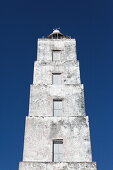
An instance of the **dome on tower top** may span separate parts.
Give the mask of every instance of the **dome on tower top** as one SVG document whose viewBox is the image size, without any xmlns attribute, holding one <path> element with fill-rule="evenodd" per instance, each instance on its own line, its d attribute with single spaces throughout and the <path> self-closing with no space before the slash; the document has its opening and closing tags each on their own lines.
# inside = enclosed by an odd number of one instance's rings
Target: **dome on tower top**
<svg viewBox="0 0 113 170">
<path fill-rule="evenodd" d="M 59 30 L 58 29 L 54 29 L 56 30 L 53 30 L 53 34 L 57 34 L 55 33 L 61 34 Z"/>
<path fill-rule="evenodd" d="M 50 39 L 59 39 L 68 38 L 69 39 L 71 37 L 63 35 L 60 31 L 59 29 L 54 29 L 52 33 L 47 37 Z"/>
</svg>

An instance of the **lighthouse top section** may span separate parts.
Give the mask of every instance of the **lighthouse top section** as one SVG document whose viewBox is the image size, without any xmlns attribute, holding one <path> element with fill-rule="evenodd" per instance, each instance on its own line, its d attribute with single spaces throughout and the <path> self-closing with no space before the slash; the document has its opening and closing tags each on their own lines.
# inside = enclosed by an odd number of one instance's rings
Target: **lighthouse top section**
<svg viewBox="0 0 113 170">
<path fill-rule="evenodd" d="M 57 101 L 62 101 L 64 106 L 63 111 L 63 116 L 85 116 L 84 95 L 83 86 L 81 83 L 80 77 L 79 62 L 76 58 L 76 43 L 75 39 L 63 38 L 59 39 L 45 38 L 40 38 L 42 39 L 38 39 L 37 54 L 37 61 L 35 61 L 34 67 L 33 84 L 31 87 L 30 100 L 30 104 L 29 115 L 32 116 L 52 116 L 53 114 L 53 109 L 54 105 L 53 104 L 54 100 Z M 53 37 L 51 36 L 58 34 L 58 35 L 62 35 L 59 30 L 54 30 L 52 34 L 49 35 L 49 37 Z"/>
<path fill-rule="evenodd" d="M 54 29 L 52 33 L 47 37 L 50 39 L 71 39 L 71 37 L 63 35 L 58 29 Z"/>
<path fill-rule="evenodd" d="M 62 62 L 68 61 L 71 60 L 75 61 L 77 60 L 76 53 L 76 40 L 71 38 L 71 37 L 63 35 L 58 29 L 55 29 L 54 31 L 45 38 L 43 37 L 44 38 L 39 38 L 38 40 L 37 47 L 38 51 L 37 52 L 37 60 L 42 61 L 42 60 L 47 62 L 48 60 L 48 62 L 52 60 L 53 53 L 60 55 L 60 57 L 56 57 L 56 60 Z"/>
</svg>

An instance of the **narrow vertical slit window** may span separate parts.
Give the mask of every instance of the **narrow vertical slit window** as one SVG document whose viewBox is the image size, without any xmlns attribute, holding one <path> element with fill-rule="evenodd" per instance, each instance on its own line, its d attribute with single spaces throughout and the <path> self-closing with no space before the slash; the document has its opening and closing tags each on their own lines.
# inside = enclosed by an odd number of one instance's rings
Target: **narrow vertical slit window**
<svg viewBox="0 0 113 170">
<path fill-rule="evenodd" d="M 53 100 L 53 115 L 56 116 L 62 116 L 62 100 Z"/>
<path fill-rule="evenodd" d="M 55 84 L 59 85 L 63 83 L 62 82 L 61 73 L 53 73 L 52 76 L 52 83 Z"/>
<path fill-rule="evenodd" d="M 59 139 L 55 140 L 53 142 L 53 162 L 62 162 L 63 160 L 63 140 Z"/>
<path fill-rule="evenodd" d="M 59 61 L 61 58 L 61 51 L 59 50 L 53 50 L 52 53 L 52 60 L 55 61 Z"/>
</svg>

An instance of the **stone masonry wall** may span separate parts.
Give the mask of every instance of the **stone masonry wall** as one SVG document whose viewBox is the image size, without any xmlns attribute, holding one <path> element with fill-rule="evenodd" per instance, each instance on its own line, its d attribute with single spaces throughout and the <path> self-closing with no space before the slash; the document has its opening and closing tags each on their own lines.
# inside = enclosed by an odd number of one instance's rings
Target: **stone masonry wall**
<svg viewBox="0 0 113 170">
<path fill-rule="evenodd" d="M 71 60 L 76 61 L 76 43 L 75 39 L 63 39 L 65 40 L 61 39 L 63 40 L 59 39 L 38 39 L 38 45 L 37 50 L 38 48 L 37 55 L 37 60 L 42 61 L 51 61 L 52 59 L 52 51 L 55 50 L 60 50 L 62 51 L 61 60 L 62 61 L 66 61 Z"/>
<path fill-rule="evenodd" d="M 53 154 L 52 148 L 53 140 L 56 139 L 63 139 L 63 162 L 80 162 L 78 161 L 85 162 L 90 162 L 92 161 L 91 150 L 90 141 L 89 126 L 88 117 L 27 117 L 26 122 L 25 136 L 24 147 L 24 152 L 23 161 L 27 161 L 48 162 L 52 162 L 52 152 Z"/>
<path fill-rule="evenodd" d="M 31 116 L 53 116 L 53 99 L 62 99 L 63 101 L 63 112 L 62 116 L 85 116 L 84 96 L 83 85 L 59 85 L 61 86 L 54 85 L 42 86 L 38 85 L 38 86 L 33 85 L 32 87 L 31 85 L 30 96 L 29 114 Z"/>
<path fill-rule="evenodd" d="M 19 170 L 96 170 L 96 163 L 92 161 L 92 156 L 90 138 L 89 122 L 85 112 L 84 95 L 84 89 L 80 79 L 79 62 L 77 61 L 76 50 L 76 43 L 75 39 L 45 39 L 41 38 L 43 39 L 38 39 L 38 43 L 37 60 L 34 65 L 33 83 L 30 88 L 30 92 L 29 113 L 28 117 L 26 117 L 26 121 L 24 143 L 23 162 L 20 161 Z M 53 141 L 57 139 L 63 139 L 63 161 L 57 163 L 53 162 Z M 53 113 L 53 100 L 62 100 L 63 109 L 60 117 L 54 116 Z M 52 79 L 53 73 L 61 73 L 61 85 L 53 84 Z M 60 61 L 53 61 L 54 50 L 60 50 Z"/>
<path fill-rule="evenodd" d="M 72 60 L 68 61 L 44 61 L 40 60 L 42 61 L 36 61 L 34 65 L 34 73 L 33 84 L 47 85 L 51 85 L 52 83 L 52 73 L 61 73 L 62 75 L 62 84 L 80 84 L 80 76 L 79 67 L 79 63 L 77 60 L 76 62 Z"/>
<path fill-rule="evenodd" d="M 48 162 L 44 163 L 28 162 L 21 162 L 20 165 L 20 170 L 96 170 L 96 164 L 95 162 L 89 163 L 78 163 L 80 162 L 76 163 L 72 163 L 74 162 L 68 163 L 46 163 Z"/>
</svg>

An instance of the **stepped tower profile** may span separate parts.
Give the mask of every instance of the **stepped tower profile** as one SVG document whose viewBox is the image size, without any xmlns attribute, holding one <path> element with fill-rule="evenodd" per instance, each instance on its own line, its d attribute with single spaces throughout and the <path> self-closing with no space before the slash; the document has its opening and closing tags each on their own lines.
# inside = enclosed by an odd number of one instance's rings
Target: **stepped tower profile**
<svg viewBox="0 0 113 170">
<path fill-rule="evenodd" d="M 23 157 L 23 161 L 19 163 L 19 170 L 97 170 L 95 162 L 92 162 L 92 157 L 90 137 L 89 124 L 88 115 L 87 117 L 85 112 L 84 93 L 84 89 L 83 85 L 80 80 L 79 62 L 76 55 L 76 40 L 64 35 L 56 28 L 47 38 L 38 39 L 38 45 L 37 60 L 34 65 L 33 83 L 30 88 L 29 114 L 26 118 L 24 144 Z"/>
</svg>

